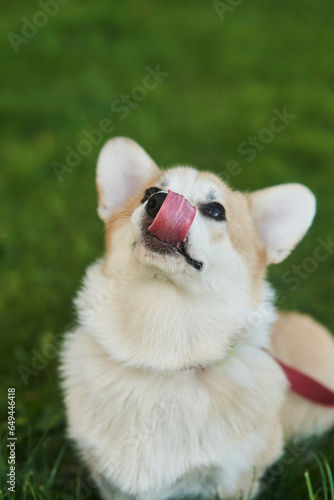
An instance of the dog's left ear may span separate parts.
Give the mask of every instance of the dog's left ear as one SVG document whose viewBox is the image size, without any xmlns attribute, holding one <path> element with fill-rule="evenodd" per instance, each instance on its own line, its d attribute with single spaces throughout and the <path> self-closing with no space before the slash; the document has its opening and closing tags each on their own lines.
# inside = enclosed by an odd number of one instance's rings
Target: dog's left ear
<svg viewBox="0 0 334 500">
<path fill-rule="evenodd" d="M 312 223 L 316 210 L 316 199 L 312 192 L 306 187 L 300 184 L 284 184 L 251 193 L 247 195 L 249 200 L 252 214 L 260 239 L 267 249 L 267 264 L 279 263 L 286 258 L 303 237 Z"/>
<path fill-rule="evenodd" d="M 133 196 L 155 176 L 159 174 L 159 170 L 157 166 L 148 154 L 134 141 L 128 138 L 122 137 L 117 137 L 108 141 L 103 147 L 98 157 L 97 174 L 98 206 L 98 214 L 103 221 L 107 222 L 109 218 L 121 208 L 127 200 Z"/>
</svg>

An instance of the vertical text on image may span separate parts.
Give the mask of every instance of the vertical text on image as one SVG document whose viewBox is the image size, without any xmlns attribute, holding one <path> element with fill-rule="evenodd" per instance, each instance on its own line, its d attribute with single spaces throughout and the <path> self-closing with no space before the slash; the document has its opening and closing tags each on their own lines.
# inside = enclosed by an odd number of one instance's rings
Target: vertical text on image
<svg viewBox="0 0 334 500">
<path fill-rule="evenodd" d="M 16 446 L 15 425 L 15 388 L 8 388 L 8 435 L 7 439 L 8 443 L 7 445 L 8 451 L 8 459 L 9 471 L 7 474 L 7 478 L 8 490 L 15 494 L 15 490 L 16 482 L 15 480 L 16 474 L 15 466 L 16 462 Z"/>
</svg>

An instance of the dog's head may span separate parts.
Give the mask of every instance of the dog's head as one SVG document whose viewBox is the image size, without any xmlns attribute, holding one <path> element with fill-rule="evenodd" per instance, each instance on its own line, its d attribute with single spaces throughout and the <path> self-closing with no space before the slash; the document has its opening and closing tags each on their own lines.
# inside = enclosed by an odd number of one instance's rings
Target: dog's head
<svg viewBox="0 0 334 500">
<path fill-rule="evenodd" d="M 208 310 L 208 320 L 212 329 L 216 311 L 233 311 L 233 317 L 245 315 L 260 306 L 264 299 L 265 275 L 267 266 L 272 263 L 278 263 L 285 259 L 307 231 L 315 215 L 315 198 L 307 188 L 299 184 L 287 184 L 245 194 L 232 190 L 214 174 L 199 171 L 193 168 L 180 166 L 162 171 L 140 146 L 132 140 L 124 138 L 115 138 L 105 144 L 98 159 L 97 182 L 99 197 L 98 214 L 106 224 L 106 245 L 107 253 L 105 273 L 119 276 L 122 283 L 130 282 L 132 293 L 140 293 L 140 286 L 153 291 L 153 300 L 170 300 L 170 292 L 177 296 L 176 290 L 190 297 L 195 308 Z"/>
<path fill-rule="evenodd" d="M 97 184 L 99 196 L 98 214 L 106 224 L 106 246 L 110 255 L 117 253 L 120 246 L 122 257 L 136 260 L 156 277 L 163 277 L 187 286 L 205 277 L 223 281 L 229 277 L 240 289 L 245 287 L 239 280 L 247 278 L 248 282 L 254 284 L 263 278 L 267 264 L 282 262 L 308 230 L 315 213 L 315 198 L 307 188 L 299 184 L 286 184 L 247 194 L 233 191 L 215 175 L 188 167 L 178 167 L 162 171 L 138 144 L 128 138 L 114 138 L 105 145 L 99 156 L 97 172 Z"/>
</svg>

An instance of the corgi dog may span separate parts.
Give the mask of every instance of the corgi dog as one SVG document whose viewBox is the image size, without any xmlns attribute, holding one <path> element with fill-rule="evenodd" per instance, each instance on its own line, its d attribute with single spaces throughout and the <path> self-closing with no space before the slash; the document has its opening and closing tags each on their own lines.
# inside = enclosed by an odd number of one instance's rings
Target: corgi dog
<svg viewBox="0 0 334 500">
<path fill-rule="evenodd" d="M 285 184 L 250 193 L 235 192 L 214 174 L 186 166 L 161 170 L 143 149 L 132 140 L 119 137 L 106 142 L 99 156 L 97 170 L 98 214 L 105 223 L 105 256 L 89 268 L 75 302 L 78 315 L 78 328 L 67 333 L 62 351 L 61 367 L 69 436 L 75 443 L 98 486 L 102 498 L 110 500 L 165 500 L 189 498 L 236 500 L 255 497 L 260 490 L 260 480 L 265 470 L 281 456 L 285 439 L 292 436 L 303 437 L 329 429 L 334 423 L 334 409 L 315 404 L 291 392 L 285 375 L 276 358 L 304 371 L 334 389 L 334 343 L 331 334 L 311 318 L 294 313 L 278 313 L 274 306 L 274 292 L 266 280 L 266 266 L 282 262 L 306 233 L 315 215 L 316 201 L 310 190 L 301 184 Z"/>
</svg>

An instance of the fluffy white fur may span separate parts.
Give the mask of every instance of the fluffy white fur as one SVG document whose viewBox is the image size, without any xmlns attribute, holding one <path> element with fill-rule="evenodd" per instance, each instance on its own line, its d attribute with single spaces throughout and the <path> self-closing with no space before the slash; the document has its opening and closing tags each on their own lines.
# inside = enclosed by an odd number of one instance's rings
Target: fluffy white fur
<svg viewBox="0 0 334 500">
<path fill-rule="evenodd" d="M 233 192 L 215 176 L 199 173 L 195 168 L 179 167 L 161 172 L 147 154 L 133 140 L 118 138 L 108 142 L 101 153 L 98 165 L 99 215 L 112 227 L 107 234 L 107 252 L 104 258 L 89 268 L 76 301 L 79 327 L 67 334 L 62 355 L 62 372 L 69 431 L 99 485 L 102 498 L 120 500 L 173 500 L 183 495 L 205 498 L 239 499 L 241 494 L 255 496 L 264 470 L 279 457 L 282 451 L 284 430 L 281 412 L 286 398 L 287 384 L 281 369 L 264 348 L 270 347 L 271 326 L 278 320 L 273 305 L 273 293 L 264 278 L 266 263 L 281 261 L 299 241 L 311 223 L 315 212 L 315 200 L 309 190 L 299 185 L 280 186 L 248 195 Z M 190 266 L 182 256 L 163 256 L 150 250 L 144 244 L 141 229 L 146 206 L 133 199 L 132 208 L 111 219 L 136 194 L 141 198 L 149 185 L 162 186 L 183 195 L 195 206 L 204 203 L 210 191 L 227 209 L 227 223 L 205 219 L 198 211 L 188 236 L 190 254 L 204 263 L 200 272 Z M 249 234 L 248 245 L 241 239 L 243 232 Z M 234 212 L 236 220 L 228 220 Z M 326 422 L 327 429 L 334 417 Z M 236 346 L 231 356 L 231 346 Z"/>
</svg>

